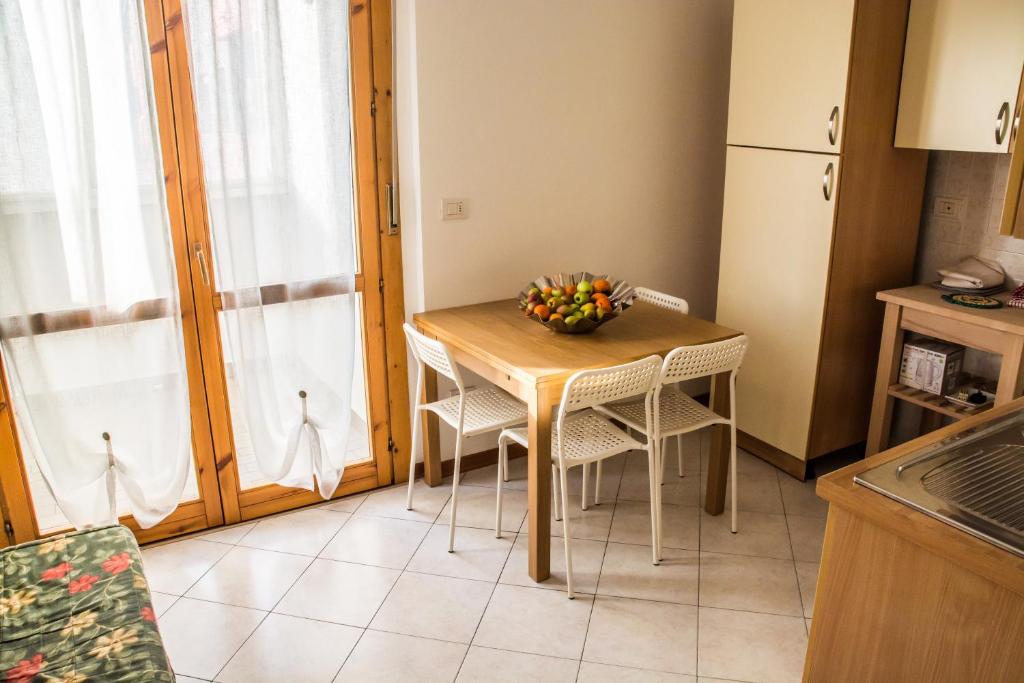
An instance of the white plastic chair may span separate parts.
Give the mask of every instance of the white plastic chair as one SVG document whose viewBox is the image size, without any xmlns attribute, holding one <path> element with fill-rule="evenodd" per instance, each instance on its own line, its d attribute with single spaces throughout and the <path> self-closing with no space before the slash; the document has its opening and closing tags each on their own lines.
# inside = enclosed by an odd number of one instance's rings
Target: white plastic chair
<svg viewBox="0 0 1024 683">
<path fill-rule="evenodd" d="M 457 496 L 464 438 L 524 423 L 528 418 L 525 404 L 497 389 L 479 389 L 467 392 L 457 366 L 445 345 L 422 334 L 406 322 L 404 329 L 417 366 L 417 382 L 414 408 L 412 414 L 412 452 L 410 456 L 407 509 L 412 510 L 415 467 L 420 441 L 420 410 L 431 411 L 456 430 L 456 439 L 449 533 L 449 553 L 454 551 Z M 420 402 L 426 366 L 451 379 L 458 389 L 458 396 L 426 404 Z M 500 528 L 495 532 L 500 536 Z"/>
<path fill-rule="evenodd" d="M 639 301 L 651 304 L 669 310 L 677 312 L 683 315 L 688 315 L 689 308 L 686 300 L 672 295 L 651 289 L 638 287 L 633 290 Z M 681 435 L 676 438 L 678 477 L 684 477 L 683 455 L 682 448 L 682 439 Z M 667 453 L 667 438 L 662 440 L 660 453 Z M 666 459 L 662 456 L 662 466 L 664 466 Z M 678 389 L 677 385 L 672 385 L 671 389 Z"/>
<path fill-rule="evenodd" d="M 567 472 L 570 467 L 597 462 L 633 449 L 647 449 L 651 484 L 652 562 L 658 564 L 659 558 L 655 484 L 657 480 L 657 454 L 651 446 L 657 441 L 649 438 L 647 445 L 642 444 L 592 409 L 604 403 L 634 397 L 641 407 L 645 430 L 654 425 L 654 406 L 653 393 L 661 362 L 661 358 L 655 355 L 635 362 L 603 369 L 581 371 L 574 374 L 567 381 L 552 429 L 551 457 L 553 467 L 558 468 L 557 484 L 552 486 L 555 509 L 560 509 L 565 550 L 568 598 L 574 599 L 571 545 L 568 511 Z M 498 506 L 496 526 L 500 528 L 503 469 L 508 442 L 512 440 L 526 447 L 529 442 L 526 428 L 504 429 L 499 436 Z"/>
<path fill-rule="evenodd" d="M 655 389 L 655 418 L 652 429 L 645 423 L 647 408 L 643 401 L 634 399 L 612 403 L 596 407 L 600 412 L 647 436 L 649 441 L 660 441 L 664 437 L 684 434 L 717 424 L 728 424 L 730 429 L 731 531 L 737 533 L 737 508 L 735 379 L 748 343 L 747 337 L 742 335 L 719 342 L 676 348 L 666 356 Z M 719 415 L 680 391 L 663 391 L 666 386 L 683 381 L 716 375 L 724 372 L 730 373 L 730 413 L 728 418 Z M 658 551 L 660 558 L 661 528 L 661 487 L 657 485 Z M 662 471 L 659 463 L 659 477 Z"/>
</svg>

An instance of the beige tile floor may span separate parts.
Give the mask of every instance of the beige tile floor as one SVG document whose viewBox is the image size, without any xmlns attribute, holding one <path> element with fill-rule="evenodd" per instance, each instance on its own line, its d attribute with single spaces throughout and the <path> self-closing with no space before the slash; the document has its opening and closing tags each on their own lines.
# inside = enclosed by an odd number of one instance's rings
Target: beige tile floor
<svg viewBox="0 0 1024 683">
<path fill-rule="evenodd" d="M 659 567 L 650 565 L 646 457 L 638 452 L 605 463 L 601 504 L 580 512 L 578 495 L 571 495 L 577 600 L 565 598 L 562 538 L 552 538 L 552 578 L 539 586 L 526 573 L 525 461 L 515 460 L 506 497 L 502 539 L 493 537 L 495 467 L 467 472 L 460 493 L 457 553 L 446 553 L 449 487 L 417 487 L 414 512 L 406 511 L 404 488 L 391 488 L 147 548 L 142 552 L 162 633 L 180 681 L 615 681 L 799 681 L 806 645 L 826 507 L 813 493 L 813 481 L 801 484 L 745 453 L 740 458 L 740 533 L 729 534 L 727 516 L 709 517 L 699 507 L 706 442 L 695 435 L 684 444 L 686 477 L 677 478 L 672 450 L 665 485 L 665 559 Z M 569 486 L 578 494 L 581 480 L 577 472 Z"/>
</svg>

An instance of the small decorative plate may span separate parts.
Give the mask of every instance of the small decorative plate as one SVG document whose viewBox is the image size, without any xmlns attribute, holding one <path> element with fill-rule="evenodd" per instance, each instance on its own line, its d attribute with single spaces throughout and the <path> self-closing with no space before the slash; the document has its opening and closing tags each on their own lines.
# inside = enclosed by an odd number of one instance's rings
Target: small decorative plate
<svg viewBox="0 0 1024 683">
<path fill-rule="evenodd" d="M 1000 301 L 991 297 L 971 294 L 943 294 L 942 299 L 947 302 L 953 304 L 967 307 L 985 309 L 993 309 L 1002 307 L 1003 305 Z"/>
</svg>

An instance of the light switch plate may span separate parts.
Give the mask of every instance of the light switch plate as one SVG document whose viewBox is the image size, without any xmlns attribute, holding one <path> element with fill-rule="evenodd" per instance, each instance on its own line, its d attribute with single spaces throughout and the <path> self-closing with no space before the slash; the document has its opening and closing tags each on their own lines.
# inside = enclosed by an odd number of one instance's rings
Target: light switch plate
<svg viewBox="0 0 1024 683">
<path fill-rule="evenodd" d="M 448 221 L 451 220 L 461 220 L 467 218 L 467 203 L 465 199 L 451 198 L 446 198 L 442 200 L 442 220 Z"/>
</svg>

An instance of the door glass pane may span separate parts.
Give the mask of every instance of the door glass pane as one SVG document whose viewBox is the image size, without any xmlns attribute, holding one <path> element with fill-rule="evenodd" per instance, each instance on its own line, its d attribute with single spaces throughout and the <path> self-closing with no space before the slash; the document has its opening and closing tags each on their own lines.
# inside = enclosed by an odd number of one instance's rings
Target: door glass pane
<svg viewBox="0 0 1024 683">
<path fill-rule="evenodd" d="M 244 398 L 239 387 L 229 345 L 225 345 L 225 371 L 228 383 L 232 425 L 241 489 L 249 489 L 272 483 L 267 477 L 260 472 L 253 447 L 253 432 L 246 417 Z M 351 390 L 350 433 L 348 439 L 346 461 L 350 464 L 372 459 L 371 438 L 367 408 L 365 366 L 362 343 L 355 346 L 355 357 Z M 338 304 L 327 299 L 313 299 L 295 307 L 292 313 L 305 329 L 315 329 L 316 325 L 328 324 L 331 307 Z M 271 330 L 286 329 L 276 318 L 285 319 L 286 310 L 270 306 L 265 309 Z M 310 342 L 315 346 L 323 346 L 323 349 L 313 349 L 314 356 L 329 355 L 331 342 L 329 335 L 311 335 Z M 362 340 L 362 296 L 358 294 L 357 303 L 355 337 Z M 326 385 L 317 385 L 317 390 L 332 394 L 336 393 L 335 389 Z M 223 319 L 235 315 L 229 312 L 222 315 L 222 333 L 226 334 L 227 330 L 223 328 Z"/>
<path fill-rule="evenodd" d="M 149 49 L 140 0 L 76 3 L 4 0 L 0 6 L 0 340 L 26 466 L 43 530 L 67 524 L 56 512 L 56 506 L 77 526 L 101 524 L 130 509 L 142 526 L 154 525 L 175 509 L 182 496 L 196 497 L 195 487 L 185 489 L 191 462 L 190 418 L 181 318 L 164 191 L 164 177 L 150 77 Z M 112 502 L 109 488 L 115 480 L 119 493 Z"/>
<path fill-rule="evenodd" d="M 220 318 L 238 465 L 243 489 L 266 483 L 319 491 L 324 498 L 332 495 L 348 464 L 368 458 L 367 419 L 357 255 L 350 101 L 348 3 L 325 0 L 281 3 L 268 0 L 185 0 L 189 55 L 218 288 L 224 308 Z"/>
</svg>

